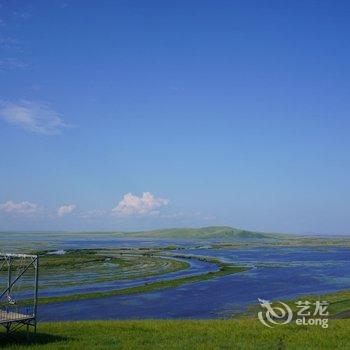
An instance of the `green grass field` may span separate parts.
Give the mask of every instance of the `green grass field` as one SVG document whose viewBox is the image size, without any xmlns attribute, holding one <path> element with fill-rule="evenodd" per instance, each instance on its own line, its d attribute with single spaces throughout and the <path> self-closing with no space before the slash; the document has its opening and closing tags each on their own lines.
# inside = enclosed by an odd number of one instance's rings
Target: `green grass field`
<svg viewBox="0 0 350 350">
<path fill-rule="evenodd" d="M 123 349 L 127 350 L 138 349 L 201 349 L 205 350 L 216 349 L 250 349 L 267 350 L 298 349 L 303 350 L 350 349 L 350 320 L 332 320 L 328 329 L 315 326 L 282 325 L 272 329 L 265 327 L 255 320 L 247 319 L 240 320 L 207 320 L 185 321 L 122 321 L 54 323 L 39 324 L 37 337 L 32 341 L 27 341 L 23 333 L 17 341 L 6 340 L 0 333 L 0 347 L 6 349 Z"/>
</svg>

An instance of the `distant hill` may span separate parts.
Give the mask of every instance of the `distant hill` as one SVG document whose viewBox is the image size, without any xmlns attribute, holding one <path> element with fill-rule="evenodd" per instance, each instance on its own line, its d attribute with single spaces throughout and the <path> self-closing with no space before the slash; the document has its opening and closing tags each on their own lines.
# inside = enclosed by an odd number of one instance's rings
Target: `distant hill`
<svg viewBox="0 0 350 350">
<path fill-rule="evenodd" d="M 288 235 L 286 235 L 251 231 L 229 227 L 230 226 L 209 226 L 211 227 L 195 228 L 179 228 L 165 229 L 149 231 L 133 232 L 126 233 L 122 234 L 130 237 L 165 238 L 192 239 L 233 239 L 237 240 L 254 239 L 279 239 L 284 237 Z"/>
</svg>

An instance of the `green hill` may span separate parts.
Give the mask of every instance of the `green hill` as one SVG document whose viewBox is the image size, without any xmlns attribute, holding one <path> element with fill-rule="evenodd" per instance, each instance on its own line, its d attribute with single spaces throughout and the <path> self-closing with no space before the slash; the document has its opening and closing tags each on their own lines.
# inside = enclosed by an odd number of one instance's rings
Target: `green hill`
<svg viewBox="0 0 350 350">
<path fill-rule="evenodd" d="M 211 227 L 195 228 L 177 228 L 148 231 L 135 232 L 123 233 L 129 237 L 161 238 L 193 239 L 233 239 L 237 240 L 256 239 L 274 239 L 281 238 L 285 235 L 251 231 L 229 227 L 230 226 L 209 226 Z"/>
</svg>

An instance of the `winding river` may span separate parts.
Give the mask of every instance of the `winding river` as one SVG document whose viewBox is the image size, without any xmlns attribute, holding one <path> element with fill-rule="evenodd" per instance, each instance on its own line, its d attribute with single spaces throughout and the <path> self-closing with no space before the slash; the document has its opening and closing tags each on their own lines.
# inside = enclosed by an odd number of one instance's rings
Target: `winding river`
<svg viewBox="0 0 350 350">
<path fill-rule="evenodd" d="M 247 306 L 256 303 L 258 298 L 273 300 L 293 298 L 303 294 L 325 293 L 350 288 L 350 248 L 333 248 L 273 247 L 271 248 L 197 249 L 182 249 L 181 253 L 196 255 L 217 257 L 224 261 L 252 266 L 250 270 L 240 273 L 217 278 L 210 280 L 183 285 L 179 287 L 144 293 L 43 305 L 39 309 L 41 320 L 123 319 L 166 318 L 177 319 L 231 317 L 237 313 L 244 311 Z M 199 264 L 203 270 L 211 264 L 206 266 Z M 153 241 L 153 244 L 159 246 L 159 242 Z M 136 281 L 123 281 L 128 284 Z M 181 271 L 175 274 L 181 275 Z"/>
</svg>

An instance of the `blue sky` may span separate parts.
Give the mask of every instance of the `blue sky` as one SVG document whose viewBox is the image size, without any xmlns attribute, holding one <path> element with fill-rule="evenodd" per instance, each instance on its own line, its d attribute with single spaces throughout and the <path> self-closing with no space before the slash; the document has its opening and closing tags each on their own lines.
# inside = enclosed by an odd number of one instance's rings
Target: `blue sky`
<svg viewBox="0 0 350 350">
<path fill-rule="evenodd" d="M 350 3 L 345 1 L 62 1 L 0 1 L 0 230 L 136 230 L 167 227 L 226 225 L 264 231 L 337 234 L 350 233 L 350 162 L 349 112 L 350 72 Z"/>
</svg>

